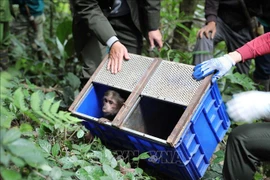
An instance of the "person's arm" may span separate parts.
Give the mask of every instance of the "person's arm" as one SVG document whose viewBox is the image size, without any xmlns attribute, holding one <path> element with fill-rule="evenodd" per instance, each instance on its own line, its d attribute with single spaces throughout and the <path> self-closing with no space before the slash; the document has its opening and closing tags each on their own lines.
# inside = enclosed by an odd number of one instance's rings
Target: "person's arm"
<svg viewBox="0 0 270 180">
<path fill-rule="evenodd" d="M 104 45 L 106 45 L 106 43 L 111 37 L 116 36 L 116 34 L 114 30 L 108 20 L 104 15 L 99 5 L 97 0 L 73 0 L 74 2 L 74 8 L 75 16 L 79 16 L 82 21 L 84 21 L 88 28 L 90 32 L 94 34 L 100 42 Z"/>
<path fill-rule="evenodd" d="M 156 43 L 159 47 L 157 48 L 161 48 L 163 46 L 162 37 L 161 33 L 159 29 L 160 25 L 160 9 L 161 7 L 160 0 L 146 0 L 144 5 L 145 11 L 146 20 L 147 24 L 146 23 L 147 28 L 149 41 L 150 45 L 150 48 L 154 48 L 155 44 Z"/>
<path fill-rule="evenodd" d="M 200 80 L 213 73 L 212 82 L 216 81 L 218 79 L 226 74 L 236 63 L 262 55 L 269 54 L 270 52 L 270 32 L 269 32 L 254 39 L 247 43 L 243 46 L 239 48 L 235 51 L 225 55 L 218 58 L 215 58 L 205 61 L 202 63 L 195 66 L 193 74 L 193 78 L 197 80 Z"/>
<path fill-rule="evenodd" d="M 219 0 L 206 0 L 205 3 L 205 15 L 206 23 L 213 22 L 217 22 L 218 11 L 219 5 Z"/>
<path fill-rule="evenodd" d="M 109 51 L 109 59 L 107 67 L 107 69 L 111 71 L 111 73 L 115 74 L 117 73 L 121 70 L 122 64 L 123 59 L 127 60 L 130 59 L 128 52 L 125 46 L 119 41 L 113 28 L 108 20 L 103 13 L 99 5 L 97 0 L 74 0 L 74 14 L 75 16 L 79 16 L 79 18 L 87 24 L 87 27 L 90 33 L 94 34 L 101 43 L 108 46 L 110 50 Z"/>
<path fill-rule="evenodd" d="M 236 51 L 241 54 L 241 57 L 243 62 L 249 59 L 252 59 L 258 56 L 264 55 L 270 53 L 270 32 L 268 33 L 266 33 L 258 37 L 247 43 L 243 46 L 237 49 Z"/>
<path fill-rule="evenodd" d="M 147 31 L 155 30 L 159 29 L 160 23 L 160 9 L 161 7 L 160 0 L 145 0 L 144 2 L 145 16 L 147 24 Z"/>
<path fill-rule="evenodd" d="M 215 35 L 216 31 L 217 13 L 218 15 L 219 0 L 206 0 L 205 3 L 205 13 L 206 25 L 199 30 L 196 37 L 201 38 L 204 36 L 207 38 L 209 38 L 211 32 L 211 38 L 213 39 Z"/>
</svg>

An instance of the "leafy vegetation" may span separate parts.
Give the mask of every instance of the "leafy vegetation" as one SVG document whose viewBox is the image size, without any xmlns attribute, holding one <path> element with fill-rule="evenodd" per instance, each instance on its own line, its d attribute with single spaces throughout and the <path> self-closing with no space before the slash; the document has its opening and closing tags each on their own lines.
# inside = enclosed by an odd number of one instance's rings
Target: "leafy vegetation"
<svg viewBox="0 0 270 180">
<path fill-rule="evenodd" d="M 100 179 L 104 180 L 133 179 L 163 179 L 154 173 L 146 173 L 147 171 L 139 166 L 139 161 L 150 157 L 147 153 L 142 154 L 127 161 L 103 145 L 99 139 L 92 137 L 81 123 L 83 120 L 72 116 L 67 109 L 79 92 L 82 85 L 80 80 L 81 66 L 74 53 L 71 25 L 72 21 L 68 4 L 68 0 L 45 0 L 47 21 L 44 28 L 47 47 L 42 47 L 46 57 L 44 61 L 39 61 L 28 46 L 24 44 L 23 37 L 13 36 L 10 56 L 12 67 L 0 74 L 0 116 L 1 120 L 0 127 L 0 168 L 1 178 L 5 180 L 28 179 Z M 165 45 L 160 52 L 156 51 L 149 53 L 145 48 L 144 55 L 157 56 L 165 60 L 191 64 L 192 58 L 192 52 L 178 50 L 171 48 L 172 34 L 176 25 L 190 32 L 190 36 L 186 38 L 190 44 L 188 49 L 192 49 L 199 26 L 195 24 L 191 29 L 186 28 L 180 19 L 186 15 L 179 11 L 179 1 L 171 0 L 162 1 L 161 22 Z M 228 101 L 234 93 L 255 89 L 255 85 L 249 76 L 231 72 L 219 81 L 219 86 L 224 102 Z M 226 136 L 219 146 L 203 179 L 222 179 L 221 171 L 227 137 Z M 269 168 L 265 165 L 255 174 L 255 179 L 258 180 L 269 174 Z M 215 57 L 226 52 L 222 42 L 215 51 Z M 199 3 L 195 13 L 198 18 L 203 18 L 202 12 L 203 8 Z M 232 124 L 232 128 L 238 124 Z"/>
</svg>

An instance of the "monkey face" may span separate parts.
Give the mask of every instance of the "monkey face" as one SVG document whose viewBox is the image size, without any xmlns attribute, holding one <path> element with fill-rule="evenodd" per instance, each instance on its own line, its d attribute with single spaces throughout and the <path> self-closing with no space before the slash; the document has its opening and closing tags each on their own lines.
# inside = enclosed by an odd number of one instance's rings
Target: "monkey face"
<svg viewBox="0 0 270 180">
<path fill-rule="evenodd" d="M 118 114 L 116 113 L 118 112 L 120 108 L 116 101 L 117 100 L 112 99 L 108 97 L 104 97 L 103 100 L 103 105 L 102 110 L 104 115 L 107 116 Z"/>
<path fill-rule="evenodd" d="M 102 111 L 105 118 L 112 118 L 117 114 L 124 102 L 124 100 L 120 95 L 119 93 L 113 90 L 107 90 L 109 91 L 105 92 L 103 99 L 103 104 Z"/>
</svg>

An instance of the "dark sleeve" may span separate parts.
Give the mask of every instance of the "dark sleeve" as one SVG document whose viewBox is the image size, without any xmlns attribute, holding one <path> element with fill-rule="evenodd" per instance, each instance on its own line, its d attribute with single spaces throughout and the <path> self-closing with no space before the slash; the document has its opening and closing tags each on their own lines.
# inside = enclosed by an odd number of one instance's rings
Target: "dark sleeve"
<svg viewBox="0 0 270 180">
<path fill-rule="evenodd" d="M 144 4 L 145 12 L 147 20 L 146 22 L 148 23 L 147 25 L 147 29 L 148 31 L 155 30 L 159 29 L 160 23 L 160 0 L 145 0 Z"/>
<path fill-rule="evenodd" d="M 211 21 L 217 22 L 215 21 L 217 21 L 217 17 L 219 4 L 219 0 L 206 0 L 205 3 L 205 13 L 206 23 L 210 22 Z"/>
<path fill-rule="evenodd" d="M 103 13 L 99 5 L 97 0 L 73 0 L 74 10 L 74 12 L 75 16 L 79 16 L 79 19 L 83 21 L 87 26 L 90 32 L 94 34 L 100 42 L 104 45 L 106 45 L 107 40 L 113 36 L 117 36 L 114 30 L 108 20 Z"/>
<path fill-rule="evenodd" d="M 270 54 L 270 32 L 268 33 L 266 33 L 254 39 L 247 43 L 243 46 L 237 49 L 236 51 L 240 53 L 242 57 L 242 61 L 243 61 L 254 58 L 258 56 L 264 55 L 266 54 Z"/>
</svg>

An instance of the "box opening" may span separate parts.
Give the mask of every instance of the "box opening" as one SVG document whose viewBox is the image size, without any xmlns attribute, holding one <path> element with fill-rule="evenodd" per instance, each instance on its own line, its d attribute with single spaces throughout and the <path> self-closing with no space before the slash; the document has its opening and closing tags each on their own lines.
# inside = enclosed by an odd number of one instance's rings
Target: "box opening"
<svg viewBox="0 0 270 180">
<path fill-rule="evenodd" d="M 116 91 L 126 100 L 131 93 L 124 90 L 119 89 L 105 85 L 93 82 L 91 86 L 89 88 L 86 93 L 83 101 L 79 103 L 79 105 L 77 108 L 77 112 L 81 114 L 86 115 L 86 117 L 91 119 L 96 118 L 101 118 L 103 115 L 102 111 L 103 99 L 104 93 L 108 90 L 114 90 Z"/>
<path fill-rule="evenodd" d="M 140 132 L 146 134 L 162 139 L 166 141 L 168 137 L 181 117 L 187 107 L 177 104 L 171 103 L 169 102 L 151 98 L 151 97 L 142 96 L 138 99 L 137 103 L 131 111 L 125 120 L 124 119 L 123 127 Z"/>
</svg>

